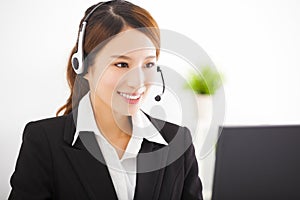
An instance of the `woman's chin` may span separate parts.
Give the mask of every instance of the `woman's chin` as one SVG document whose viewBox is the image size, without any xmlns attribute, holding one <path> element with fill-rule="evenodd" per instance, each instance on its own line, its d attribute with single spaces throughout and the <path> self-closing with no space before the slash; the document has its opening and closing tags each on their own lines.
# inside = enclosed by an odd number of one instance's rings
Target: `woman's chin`
<svg viewBox="0 0 300 200">
<path fill-rule="evenodd" d="M 117 100 L 122 100 L 112 105 L 113 110 L 118 113 L 122 115 L 124 115 L 131 116 L 136 114 L 140 109 L 144 99 L 144 96 L 140 96 L 142 97 L 137 100 L 138 101 L 132 100 L 133 101 L 129 100 L 119 99 Z"/>
<path fill-rule="evenodd" d="M 134 108 L 131 107 L 127 109 L 120 109 L 118 110 L 114 109 L 115 112 L 121 115 L 129 116 L 133 116 L 134 115 L 139 111 L 140 107 L 137 106 Z"/>
</svg>

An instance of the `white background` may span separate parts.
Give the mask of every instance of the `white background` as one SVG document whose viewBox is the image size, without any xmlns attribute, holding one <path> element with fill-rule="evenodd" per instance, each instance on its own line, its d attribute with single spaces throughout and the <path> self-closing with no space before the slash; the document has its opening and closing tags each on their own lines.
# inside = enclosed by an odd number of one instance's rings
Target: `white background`
<svg viewBox="0 0 300 200">
<path fill-rule="evenodd" d="M 195 41 L 204 49 L 220 71 L 225 74 L 226 115 L 225 124 L 300 124 L 300 118 L 300 61 L 299 57 L 300 47 L 300 2 L 296 0 L 196 0 L 177 1 L 173 0 L 155 1 L 136 1 L 130 1 L 147 9 L 154 16 L 161 28 L 173 30 L 183 34 Z M 98 1 L 86 0 L 54 0 L 50 1 L 32 0 L 7 0 L 0 3 L 0 22 L 1 26 L 0 39 L 1 72 L 0 85 L 1 89 L 0 146 L 1 159 L 0 172 L 0 199 L 6 199 L 10 190 L 9 179 L 13 171 L 21 143 L 21 137 L 25 124 L 30 121 L 48 117 L 54 117 L 57 110 L 66 100 L 69 94 L 66 79 L 66 63 L 70 52 L 75 43 L 79 22 L 86 8 Z"/>
</svg>

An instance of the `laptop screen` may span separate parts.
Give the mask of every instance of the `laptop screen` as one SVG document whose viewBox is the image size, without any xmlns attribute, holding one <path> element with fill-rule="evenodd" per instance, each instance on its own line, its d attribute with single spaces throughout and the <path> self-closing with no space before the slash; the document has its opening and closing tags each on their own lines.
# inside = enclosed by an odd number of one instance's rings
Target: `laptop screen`
<svg viewBox="0 0 300 200">
<path fill-rule="evenodd" d="M 275 126 L 264 126 L 222 127 L 218 143 L 217 143 L 215 168 L 212 199 L 215 200 L 279 200 L 288 199 L 286 200 L 300 199 L 300 125 L 290 125 L 282 126 L 277 125 Z"/>
</svg>

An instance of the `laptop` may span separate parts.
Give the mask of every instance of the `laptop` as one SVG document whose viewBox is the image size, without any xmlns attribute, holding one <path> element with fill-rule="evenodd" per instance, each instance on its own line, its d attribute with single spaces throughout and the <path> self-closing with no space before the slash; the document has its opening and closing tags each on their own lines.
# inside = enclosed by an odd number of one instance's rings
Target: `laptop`
<svg viewBox="0 0 300 200">
<path fill-rule="evenodd" d="M 220 128 L 220 134 L 216 149 L 216 156 L 212 196 L 212 200 L 300 200 L 300 125 L 276 125 L 274 126 L 225 126 Z"/>
</svg>

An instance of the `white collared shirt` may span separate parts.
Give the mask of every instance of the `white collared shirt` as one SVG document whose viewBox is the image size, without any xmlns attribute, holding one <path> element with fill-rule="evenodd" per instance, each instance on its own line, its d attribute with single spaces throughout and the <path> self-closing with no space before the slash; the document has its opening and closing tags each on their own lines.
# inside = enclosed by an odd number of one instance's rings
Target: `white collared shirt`
<svg viewBox="0 0 300 200">
<path fill-rule="evenodd" d="M 94 132 L 95 136 L 100 148 L 108 168 L 118 199 L 123 200 L 132 200 L 134 196 L 134 193 L 136 185 L 136 158 L 141 146 L 143 139 L 144 138 L 150 141 L 165 145 L 169 145 L 163 138 L 158 131 L 153 125 L 143 112 L 139 110 L 136 114 L 132 116 L 132 126 L 133 124 L 132 134 L 131 138 L 128 143 L 125 152 L 120 160 L 119 157 L 115 149 L 106 139 L 102 134 L 98 128 L 95 120 L 93 111 L 90 99 L 90 92 L 88 92 L 79 102 L 75 135 L 72 144 L 73 146 L 77 139 L 80 131 L 90 131 Z"/>
</svg>

